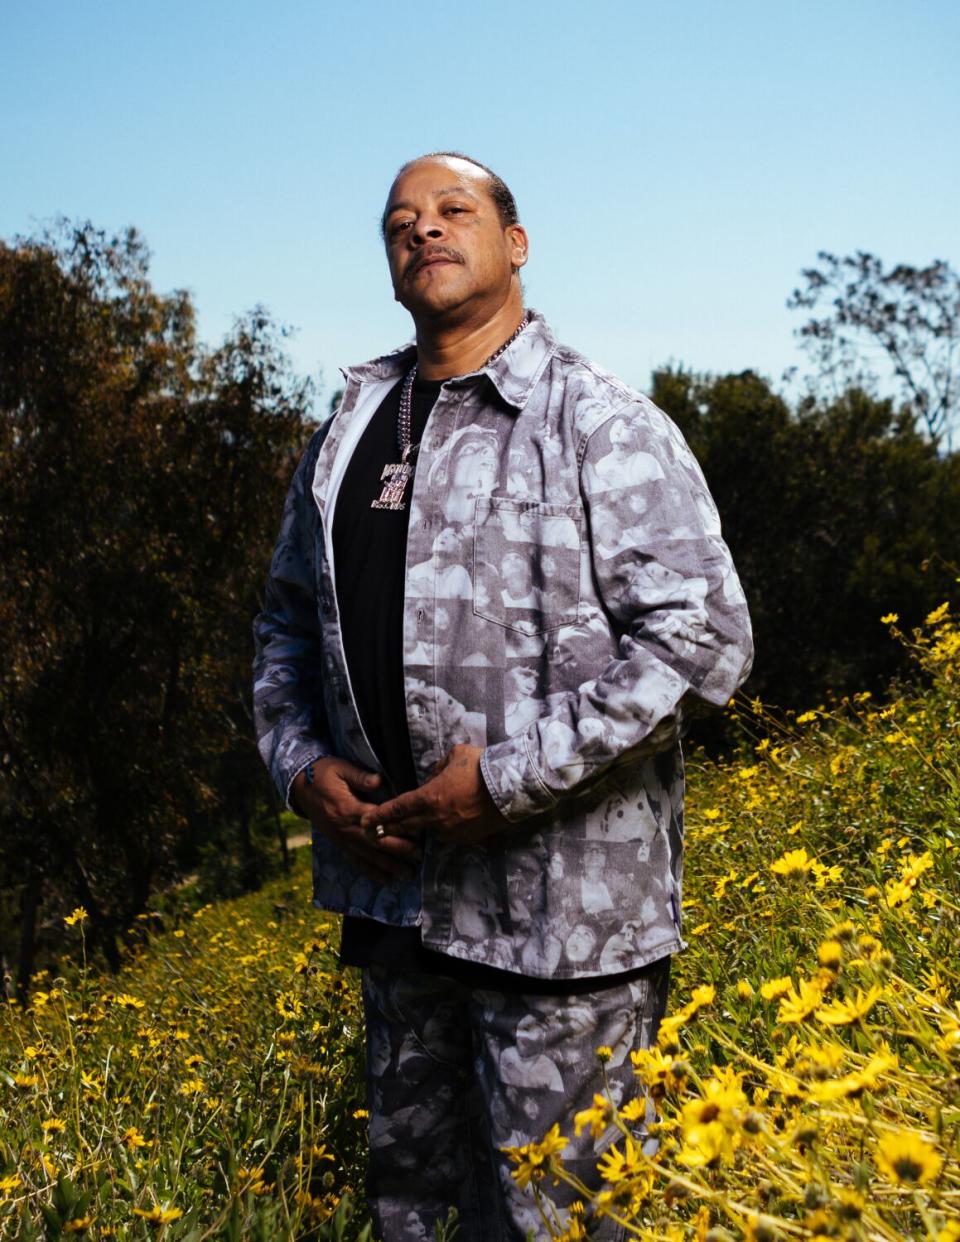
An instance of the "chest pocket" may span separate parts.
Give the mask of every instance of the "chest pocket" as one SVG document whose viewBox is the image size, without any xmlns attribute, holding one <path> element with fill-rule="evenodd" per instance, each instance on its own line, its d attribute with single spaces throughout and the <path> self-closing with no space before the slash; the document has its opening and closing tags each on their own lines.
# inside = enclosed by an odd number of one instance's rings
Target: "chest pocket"
<svg viewBox="0 0 960 1242">
<path fill-rule="evenodd" d="M 474 613 L 480 617 L 525 634 L 536 634 L 578 621 L 582 510 L 578 507 L 506 497 L 480 497 L 476 500 L 474 558 Z"/>
</svg>

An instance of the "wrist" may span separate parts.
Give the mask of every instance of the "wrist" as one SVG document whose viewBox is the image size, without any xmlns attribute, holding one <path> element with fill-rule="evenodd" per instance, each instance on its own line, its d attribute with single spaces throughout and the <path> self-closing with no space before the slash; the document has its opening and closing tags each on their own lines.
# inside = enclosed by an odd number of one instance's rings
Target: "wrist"
<svg viewBox="0 0 960 1242">
<path fill-rule="evenodd" d="M 303 793 L 314 785 L 316 777 L 316 768 L 321 760 L 315 758 L 299 770 L 291 782 L 288 801 L 292 810 L 303 818 L 310 819 L 308 815 L 303 808 Z"/>
</svg>

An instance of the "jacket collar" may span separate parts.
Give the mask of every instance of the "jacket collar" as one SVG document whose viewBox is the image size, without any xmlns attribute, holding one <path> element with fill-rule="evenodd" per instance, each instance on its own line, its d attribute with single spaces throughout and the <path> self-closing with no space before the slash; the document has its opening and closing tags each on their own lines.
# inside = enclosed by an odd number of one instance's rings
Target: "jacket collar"
<svg viewBox="0 0 960 1242">
<path fill-rule="evenodd" d="M 455 378 L 453 382 L 463 383 L 481 375 L 487 376 L 504 400 L 519 411 L 523 408 L 556 346 L 556 339 L 541 313 L 532 308 L 527 308 L 531 321 L 523 333 L 490 365 L 470 374 Z M 347 381 L 353 379 L 361 383 L 400 378 L 416 360 L 416 345 L 412 342 L 376 359 L 354 366 L 343 368 L 341 372 Z"/>
</svg>

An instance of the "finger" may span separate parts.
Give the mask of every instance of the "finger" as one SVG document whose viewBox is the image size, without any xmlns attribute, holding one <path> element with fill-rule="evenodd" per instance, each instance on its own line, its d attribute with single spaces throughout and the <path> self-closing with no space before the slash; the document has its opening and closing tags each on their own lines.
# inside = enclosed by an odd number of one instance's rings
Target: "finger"
<svg viewBox="0 0 960 1242">
<path fill-rule="evenodd" d="M 427 809 L 427 804 L 421 790 L 414 790 L 379 805 L 361 815 L 360 826 L 366 828 L 379 823 L 383 825 L 396 824 L 406 820 L 413 814 L 421 813 Z"/>
<path fill-rule="evenodd" d="M 380 806 L 376 803 L 362 801 L 353 796 L 348 790 L 337 797 L 334 803 L 334 817 L 342 826 L 356 826 L 364 815 L 374 819 Z"/>
<path fill-rule="evenodd" d="M 411 813 L 404 819 L 384 826 L 388 837 L 401 837 L 412 840 L 419 841 L 422 837 L 424 831 L 436 828 L 439 824 L 438 813 L 426 810 L 415 813 Z"/>
<path fill-rule="evenodd" d="M 394 830 L 378 835 L 371 829 L 357 829 L 358 835 L 350 838 L 359 844 L 373 849 L 379 853 L 383 853 L 409 861 L 418 862 L 422 861 L 422 851 L 419 840 L 407 835 L 401 834 Z"/>
<path fill-rule="evenodd" d="M 358 794 L 375 790 L 379 787 L 383 780 L 379 773 L 373 772 L 348 764 L 341 771 L 341 777 L 351 790 Z"/>
</svg>

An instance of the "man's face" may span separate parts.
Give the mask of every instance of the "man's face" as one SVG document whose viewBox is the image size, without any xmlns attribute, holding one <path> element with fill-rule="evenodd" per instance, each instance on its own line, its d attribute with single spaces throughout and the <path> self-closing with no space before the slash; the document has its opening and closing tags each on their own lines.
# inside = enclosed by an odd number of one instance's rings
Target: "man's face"
<svg viewBox="0 0 960 1242">
<path fill-rule="evenodd" d="M 408 1239 L 412 1242 L 420 1242 L 421 1239 L 426 1239 L 427 1235 L 426 1229 L 417 1211 L 411 1210 L 406 1217 L 404 1225 L 404 1240 Z"/>
<path fill-rule="evenodd" d="M 508 591 L 514 598 L 522 598 L 528 594 L 532 585 L 532 575 L 529 565 L 522 557 L 514 553 L 509 553 L 501 560 L 501 569 L 503 580 Z"/>
<path fill-rule="evenodd" d="M 584 859 L 584 867 L 587 877 L 593 880 L 599 879 L 602 873 L 604 864 L 606 860 L 605 854 L 602 850 L 594 849 L 589 849 L 585 852 Z"/>
<path fill-rule="evenodd" d="M 464 160 L 446 157 L 417 161 L 397 178 L 390 190 L 384 217 L 386 250 L 396 299 L 416 317 L 465 319 L 471 312 L 493 314 L 505 302 L 510 290 L 513 271 L 526 261 L 527 237 L 521 225 L 503 226 L 498 208 L 489 192 L 489 180 L 484 171 Z"/>
<path fill-rule="evenodd" d="M 531 1015 L 526 1015 L 518 1024 L 516 1031 L 516 1045 L 518 1053 L 522 1059 L 527 1059 L 538 1054 L 543 1050 L 544 1034 L 535 1018 Z"/>
</svg>

